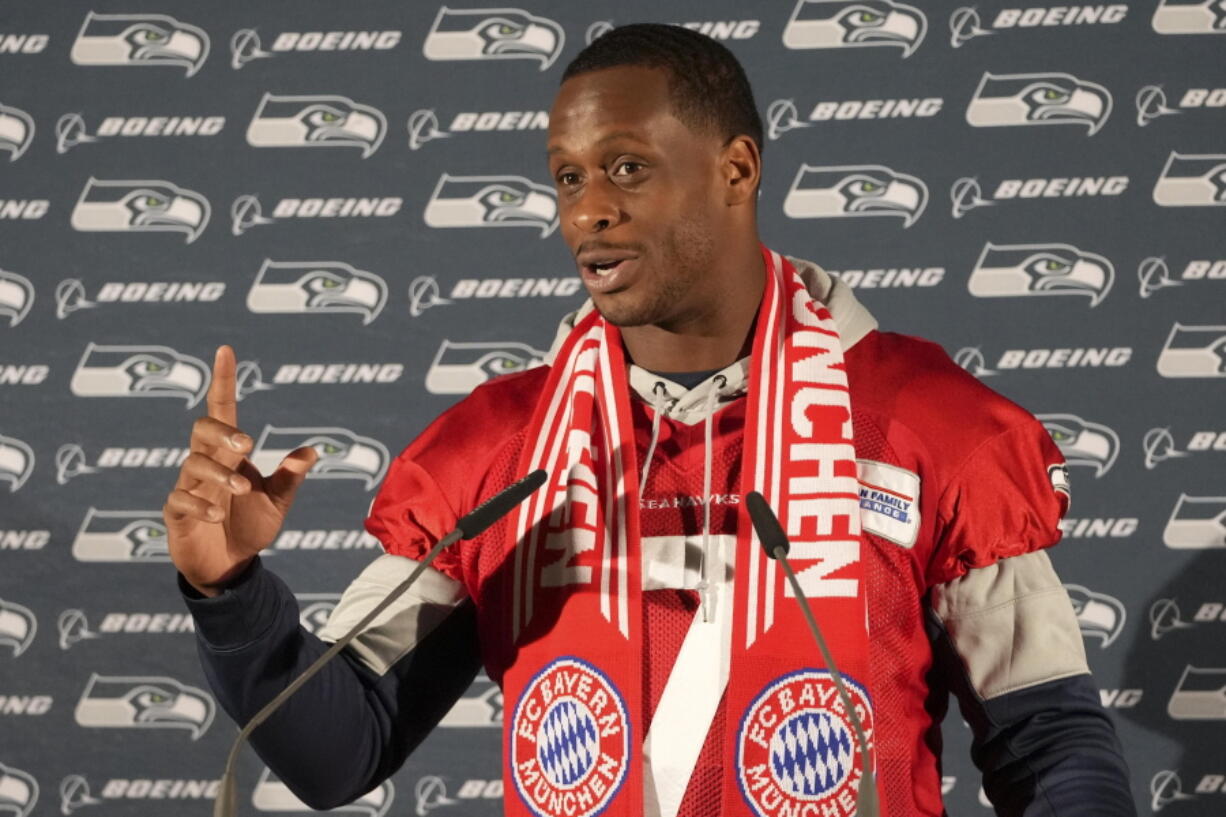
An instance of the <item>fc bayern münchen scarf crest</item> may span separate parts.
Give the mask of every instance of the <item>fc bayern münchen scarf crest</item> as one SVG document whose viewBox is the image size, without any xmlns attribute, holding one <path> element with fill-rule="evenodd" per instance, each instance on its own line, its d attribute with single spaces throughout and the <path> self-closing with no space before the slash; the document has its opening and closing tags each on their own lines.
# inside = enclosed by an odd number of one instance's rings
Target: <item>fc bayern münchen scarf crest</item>
<svg viewBox="0 0 1226 817">
<path fill-rule="evenodd" d="M 507 566 L 514 572 L 507 632 L 513 658 L 503 677 L 505 813 L 519 817 L 637 817 L 643 813 L 641 561 L 638 512 L 639 485 L 625 360 L 619 331 L 593 311 L 579 321 L 560 348 L 528 429 L 520 472 L 545 468 L 550 482 L 515 512 L 507 545 Z M 827 308 L 810 296 L 791 263 L 764 248 L 767 283 L 754 330 L 740 492 L 760 491 L 776 511 L 792 543 L 791 558 L 808 601 L 824 629 L 870 743 L 875 729 L 869 676 L 866 592 L 861 551 L 857 476 L 848 384 L 838 332 Z M 742 512 L 733 559 L 733 609 L 724 747 L 728 757 L 721 806 L 723 815 L 853 817 L 858 782 L 864 774 L 850 717 L 813 645 L 797 603 L 775 562 L 767 558 Z M 693 741 L 703 741 L 711 724 L 695 723 Z"/>
</svg>

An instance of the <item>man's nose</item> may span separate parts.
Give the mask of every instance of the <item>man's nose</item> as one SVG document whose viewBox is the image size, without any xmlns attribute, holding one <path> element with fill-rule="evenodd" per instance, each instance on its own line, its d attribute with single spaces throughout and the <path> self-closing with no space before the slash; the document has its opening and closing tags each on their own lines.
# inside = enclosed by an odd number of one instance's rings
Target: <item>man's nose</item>
<svg viewBox="0 0 1226 817">
<path fill-rule="evenodd" d="M 617 224 L 624 218 L 617 199 L 615 185 L 604 179 L 594 179 L 587 184 L 578 201 L 572 206 L 571 217 L 572 224 L 581 231 L 587 233 L 598 233 L 606 231 Z"/>
</svg>

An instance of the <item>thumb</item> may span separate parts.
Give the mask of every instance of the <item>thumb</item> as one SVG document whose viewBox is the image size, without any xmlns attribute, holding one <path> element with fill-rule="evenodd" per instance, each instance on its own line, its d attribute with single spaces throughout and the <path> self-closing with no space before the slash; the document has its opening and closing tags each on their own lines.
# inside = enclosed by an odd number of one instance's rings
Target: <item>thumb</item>
<svg viewBox="0 0 1226 817">
<path fill-rule="evenodd" d="M 293 501 L 297 490 L 318 459 L 318 453 L 313 447 L 305 446 L 294 450 L 281 461 L 274 473 L 265 479 L 264 488 L 269 498 L 284 515 Z"/>
</svg>

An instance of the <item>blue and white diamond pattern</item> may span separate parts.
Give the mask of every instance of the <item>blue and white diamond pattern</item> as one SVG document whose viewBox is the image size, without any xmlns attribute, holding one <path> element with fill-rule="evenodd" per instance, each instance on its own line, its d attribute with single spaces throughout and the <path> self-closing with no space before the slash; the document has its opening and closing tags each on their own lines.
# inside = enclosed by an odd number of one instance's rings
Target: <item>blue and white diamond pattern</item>
<svg viewBox="0 0 1226 817">
<path fill-rule="evenodd" d="M 599 755 L 599 740 L 594 716 L 586 706 L 570 698 L 564 698 L 555 702 L 545 715 L 538 733 L 537 744 L 538 758 L 545 775 L 553 785 L 561 787 L 571 786 L 584 778 L 594 765 Z"/>
<path fill-rule="evenodd" d="M 846 726 L 827 712 L 810 710 L 795 714 L 781 725 L 771 738 L 770 753 L 772 772 L 784 789 L 795 796 L 816 797 L 836 787 L 845 780 L 852 767 L 854 752 L 852 738 Z"/>
</svg>

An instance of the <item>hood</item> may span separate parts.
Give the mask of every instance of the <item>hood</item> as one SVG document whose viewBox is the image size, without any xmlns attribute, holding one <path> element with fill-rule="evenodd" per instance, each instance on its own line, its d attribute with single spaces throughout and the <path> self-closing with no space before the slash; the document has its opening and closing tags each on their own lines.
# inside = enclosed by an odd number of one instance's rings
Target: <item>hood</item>
<svg viewBox="0 0 1226 817">
<path fill-rule="evenodd" d="M 749 358 L 745 356 L 691 389 L 630 363 L 629 383 L 637 398 L 653 405 L 659 400 L 652 392 L 662 387 L 670 404 L 667 415 L 690 426 L 703 421 L 710 390 L 718 390 L 718 404 L 726 403 L 745 394 L 748 388 Z M 830 310 L 840 334 L 844 353 L 877 327 L 877 321 L 858 300 L 849 286 L 813 262 L 789 256 L 784 256 L 798 271 L 809 293 Z M 577 310 L 566 315 L 560 321 L 555 339 L 545 359 L 545 364 L 551 366 L 564 340 L 575 325 L 595 308 L 589 297 Z"/>
</svg>

